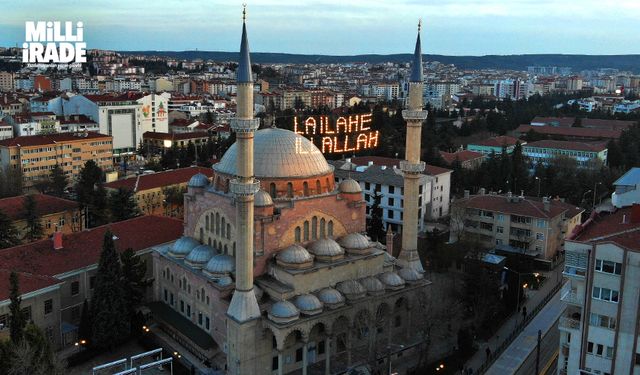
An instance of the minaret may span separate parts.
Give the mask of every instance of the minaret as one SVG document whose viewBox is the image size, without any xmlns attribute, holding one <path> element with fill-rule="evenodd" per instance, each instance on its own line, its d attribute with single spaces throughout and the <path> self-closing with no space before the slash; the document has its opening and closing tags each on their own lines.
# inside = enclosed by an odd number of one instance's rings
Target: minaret
<svg viewBox="0 0 640 375">
<path fill-rule="evenodd" d="M 405 160 L 399 162 L 400 168 L 403 173 L 404 181 L 403 221 L 402 236 L 402 246 L 398 261 L 402 267 L 410 267 L 423 273 L 423 269 L 417 251 L 417 235 L 419 219 L 418 212 L 420 174 L 425 170 L 425 163 L 420 160 L 421 154 L 421 129 L 423 121 L 427 118 L 427 111 L 423 110 L 423 73 L 420 34 L 421 24 L 419 22 L 417 39 L 412 63 L 412 67 L 409 85 L 409 92 L 407 109 L 402 112 L 403 117 L 406 121 L 406 151 Z"/>
<path fill-rule="evenodd" d="M 228 317 L 227 340 L 228 347 L 227 364 L 231 374 L 253 373 L 255 350 L 255 330 L 260 312 L 253 288 L 254 220 L 254 195 L 259 189 L 259 181 L 254 179 L 254 134 L 259 126 L 259 119 L 253 119 L 253 83 L 246 26 L 246 9 L 244 9 L 242 35 L 239 62 L 237 70 L 237 115 L 231 122 L 231 128 L 236 132 L 237 154 L 237 177 L 230 182 L 230 191 L 235 195 L 237 244 L 235 256 L 236 267 L 235 288 L 227 313 Z"/>
</svg>

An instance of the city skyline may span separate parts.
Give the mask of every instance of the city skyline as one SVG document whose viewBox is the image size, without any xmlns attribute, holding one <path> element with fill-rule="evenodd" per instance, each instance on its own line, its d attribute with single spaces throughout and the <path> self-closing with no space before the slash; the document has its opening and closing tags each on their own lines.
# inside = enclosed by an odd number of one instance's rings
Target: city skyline
<svg viewBox="0 0 640 375">
<path fill-rule="evenodd" d="M 414 0 L 390 1 L 357 1 L 347 4 L 332 0 L 308 2 L 304 4 L 291 1 L 260 0 L 248 3 L 249 32 L 253 35 L 253 52 L 342 55 L 406 53 L 410 46 L 406 43 L 415 35 L 418 18 L 423 18 L 424 53 L 448 55 L 493 55 L 564 53 L 569 54 L 629 54 L 628 46 L 633 44 L 633 35 L 640 32 L 640 26 L 632 22 L 640 12 L 640 4 L 629 0 L 600 2 L 593 0 L 579 2 L 550 0 L 486 1 L 474 0 L 461 2 L 438 0 L 427 5 Z M 234 51 L 237 43 L 235 30 L 240 22 L 241 3 L 230 4 L 219 1 L 204 3 L 192 1 L 180 2 L 166 0 L 125 6 L 119 1 L 107 10 L 93 0 L 73 3 L 55 1 L 25 0 L 18 6 L 7 7 L 1 28 L 0 46 L 20 46 L 24 39 L 24 22 L 37 20 L 83 21 L 87 48 L 126 51 L 156 50 L 165 51 L 201 50 L 206 51 Z M 558 38 L 558 29 L 563 31 L 562 38 Z"/>
</svg>

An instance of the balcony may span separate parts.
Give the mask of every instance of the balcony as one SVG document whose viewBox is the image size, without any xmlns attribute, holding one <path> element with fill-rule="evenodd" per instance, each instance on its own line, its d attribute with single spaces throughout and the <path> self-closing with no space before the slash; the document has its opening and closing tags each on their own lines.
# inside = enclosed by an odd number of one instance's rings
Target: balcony
<svg viewBox="0 0 640 375">
<path fill-rule="evenodd" d="M 563 293 L 561 297 L 561 300 L 566 303 L 578 306 L 582 306 L 583 304 L 583 297 L 578 295 L 576 291 L 574 290 L 566 290 L 568 291 L 563 291 Z"/>
<path fill-rule="evenodd" d="M 584 280 L 586 274 L 586 270 L 584 268 L 571 266 L 566 264 L 563 273 L 563 275 L 569 278 L 573 278 L 579 280 Z"/>
<path fill-rule="evenodd" d="M 561 317 L 559 321 L 559 326 L 561 329 L 575 331 L 579 330 L 581 322 L 578 320 L 566 317 Z"/>
</svg>

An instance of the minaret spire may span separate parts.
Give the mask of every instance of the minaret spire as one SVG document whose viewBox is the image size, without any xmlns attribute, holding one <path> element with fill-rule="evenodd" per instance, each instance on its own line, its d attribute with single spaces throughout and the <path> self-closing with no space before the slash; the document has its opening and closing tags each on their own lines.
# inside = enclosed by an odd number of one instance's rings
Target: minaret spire
<svg viewBox="0 0 640 375">
<path fill-rule="evenodd" d="M 249 46 L 246 27 L 246 4 L 243 4 L 243 21 L 241 42 L 239 60 L 239 64 L 237 70 L 237 82 L 242 83 L 253 82 L 251 68 L 251 64 Z"/>
<path fill-rule="evenodd" d="M 422 22 L 423 21 L 419 20 L 418 25 L 418 31 L 416 43 L 412 63 L 412 67 L 410 79 L 410 82 L 423 82 L 423 71 L 422 60 L 421 43 L 421 39 L 420 35 L 422 26 Z"/>
</svg>

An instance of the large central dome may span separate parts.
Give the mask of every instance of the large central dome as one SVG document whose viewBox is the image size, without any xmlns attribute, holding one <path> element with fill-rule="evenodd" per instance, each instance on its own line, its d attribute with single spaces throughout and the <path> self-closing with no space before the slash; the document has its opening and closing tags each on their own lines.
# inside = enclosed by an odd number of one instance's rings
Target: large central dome
<svg viewBox="0 0 640 375">
<path fill-rule="evenodd" d="M 269 128 L 256 131 L 254 141 L 254 174 L 256 178 L 301 178 L 314 176 L 325 175 L 333 171 L 333 167 L 329 165 L 320 150 L 310 141 L 304 137 L 288 130 L 276 128 Z M 213 166 L 215 172 L 232 175 L 236 175 L 237 163 L 237 145 L 235 142 L 225 154 L 219 163 Z"/>
</svg>

